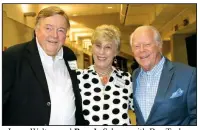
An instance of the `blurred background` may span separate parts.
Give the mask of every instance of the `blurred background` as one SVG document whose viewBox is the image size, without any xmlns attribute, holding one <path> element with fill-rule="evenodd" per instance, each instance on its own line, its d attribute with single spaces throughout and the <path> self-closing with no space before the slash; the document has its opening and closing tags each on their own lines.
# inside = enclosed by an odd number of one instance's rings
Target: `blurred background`
<svg viewBox="0 0 198 130">
<path fill-rule="evenodd" d="M 133 68 L 137 68 L 136 62 L 135 62 L 131 53 L 131 49 L 129 43 L 129 38 L 130 34 L 134 31 L 134 29 L 141 25 L 151 25 L 156 27 L 160 32 L 162 36 L 164 44 L 163 45 L 163 54 L 171 60 L 181 62 L 192 66 L 196 66 L 197 61 L 196 44 L 197 46 L 196 37 L 196 14 L 196 4 L 3 4 L 3 50 L 5 50 L 12 45 L 17 44 L 31 40 L 33 36 L 34 27 L 36 16 L 41 9 L 50 6 L 58 6 L 66 11 L 69 16 L 71 24 L 71 28 L 67 35 L 67 39 L 65 45 L 71 48 L 75 53 L 77 57 L 78 61 L 78 68 L 86 68 L 93 63 L 92 55 L 90 51 L 92 47 L 91 40 L 91 36 L 94 29 L 98 26 L 102 24 L 112 24 L 116 26 L 120 29 L 122 35 L 121 38 L 121 51 L 117 59 L 117 67 L 123 70 L 127 71 L 132 72 Z"/>
<path fill-rule="evenodd" d="M 117 57 L 117 63 L 115 66 L 123 70 L 131 72 L 138 67 L 138 65 L 133 58 L 129 41 L 130 34 L 140 25 L 151 25 L 157 28 L 160 32 L 162 36 L 164 44 L 163 45 L 163 54 L 172 61 L 181 62 L 196 67 L 197 65 L 197 12 L 196 14 L 197 9 L 196 4 L 3 4 L 3 13 L 2 17 L 3 21 L 3 51 L 13 45 L 25 42 L 31 40 L 33 37 L 34 28 L 36 16 L 42 8 L 50 6 L 58 6 L 63 9 L 69 16 L 71 25 L 71 29 L 67 34 L 67 38 L 65 45 L 72 49 L 75 53 L 77 57 L 78 68 L 86 68 L 93 63 L 91 51 L 92 46 L 91 41 L 91 36 L 94 29 L 101 24 L 112 24 L 120 28 L 121 34 L 121 49 L 120 53 Z M 135 124 L 135 118 L 133 112 L 129 110 L 133 124 Z"/>
</svg>

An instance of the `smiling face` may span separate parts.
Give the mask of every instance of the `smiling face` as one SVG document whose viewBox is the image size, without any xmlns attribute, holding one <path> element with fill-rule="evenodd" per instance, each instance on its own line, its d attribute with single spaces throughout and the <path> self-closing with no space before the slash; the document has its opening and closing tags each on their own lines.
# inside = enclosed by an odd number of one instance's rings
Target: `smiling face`
<svg viewBox="0 0 198 130">
<path fill-rule="evenodd" d="M 149 71 L 160 61 L 161 57 L 161 47 L 159 43 L 157 43 L 155 39 L 153 30 L 149 29 L 142 28 L 134 32 L 132 41 L 132 51 L 134 56 L 136 60 L 139 64 L 144 70 L 145 71 Z"/>
<path fill-rule="evenodd" d="M 112 66 L 113 60 L 117 53 L 117 47 L 115 43 L 113 42 L 103 41 L 105 42 L 97 42 L 93 44 L 92 52 L 94 61 L 95 63 L 94 62 L 95 67 L 102 69 L 110 68 Z"/>
<path fill-rule="evenodd" d="M 52 16 L 40 19 L 39 23 L 38 24 L 35 29 L 36 36 L 40 45 L 47 55 L 51 56 L 55 56 L 58 52 L 64 43 L 66 38 L 66 34 L 67 30 L 66 31 L 67 26 L 66 21 L 64 17 L 58 14 Z"/>
</svg>

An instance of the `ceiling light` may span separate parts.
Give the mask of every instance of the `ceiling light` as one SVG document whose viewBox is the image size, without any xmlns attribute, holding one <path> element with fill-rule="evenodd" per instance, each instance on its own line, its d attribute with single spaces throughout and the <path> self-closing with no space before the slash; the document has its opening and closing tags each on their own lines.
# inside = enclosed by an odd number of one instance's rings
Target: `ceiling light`
<svg viewBox="0 0 198 130">
<path fill-rule="evenodd" d="M 111 9 L 113 8 L 110 6 L 106 8 Z"/>
</svg>

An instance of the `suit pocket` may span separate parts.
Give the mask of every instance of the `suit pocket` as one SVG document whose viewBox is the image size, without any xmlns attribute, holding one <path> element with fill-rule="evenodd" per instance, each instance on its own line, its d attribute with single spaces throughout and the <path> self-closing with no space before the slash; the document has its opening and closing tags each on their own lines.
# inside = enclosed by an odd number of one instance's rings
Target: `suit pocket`
<svg viewBox="0 0 198 130">
<path fill-rule="evenodd" d="M 172 105 L 174 107 L 180 106 L 178 105 L 183 103 L 183 95 L 182 95 L 178 97 L 165 99 L 163 102 L 162 100 L 162 104 L 167 105 Z"/>
<path fill-rule="evenodd" d="M 155 112 L 160 114 L 161 116 L 165 117 L 169 117 L 176 118 L 181 116 L 181 112 L 183 112 L 186 106 L 184 104 L 183 95 L 178 97 L 172 98 L 170 98 L 160 101 L 156 104 L 158 107 Z"/>
</svg>

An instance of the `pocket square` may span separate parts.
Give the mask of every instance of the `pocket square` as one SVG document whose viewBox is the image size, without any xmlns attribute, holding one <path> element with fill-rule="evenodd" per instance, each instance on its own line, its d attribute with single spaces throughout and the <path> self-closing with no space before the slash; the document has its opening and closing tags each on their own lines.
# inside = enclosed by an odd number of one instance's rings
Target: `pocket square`
<svg viewBox="0 0 198 130">
<path fill-rule="evenodd" d="M 169 98 L 175 98 L 181 96 L 183 93 L 183 89 L 182 91 L 180 87 L 176 92 L 172 93 L 171 97 Z"/>
</svg>

